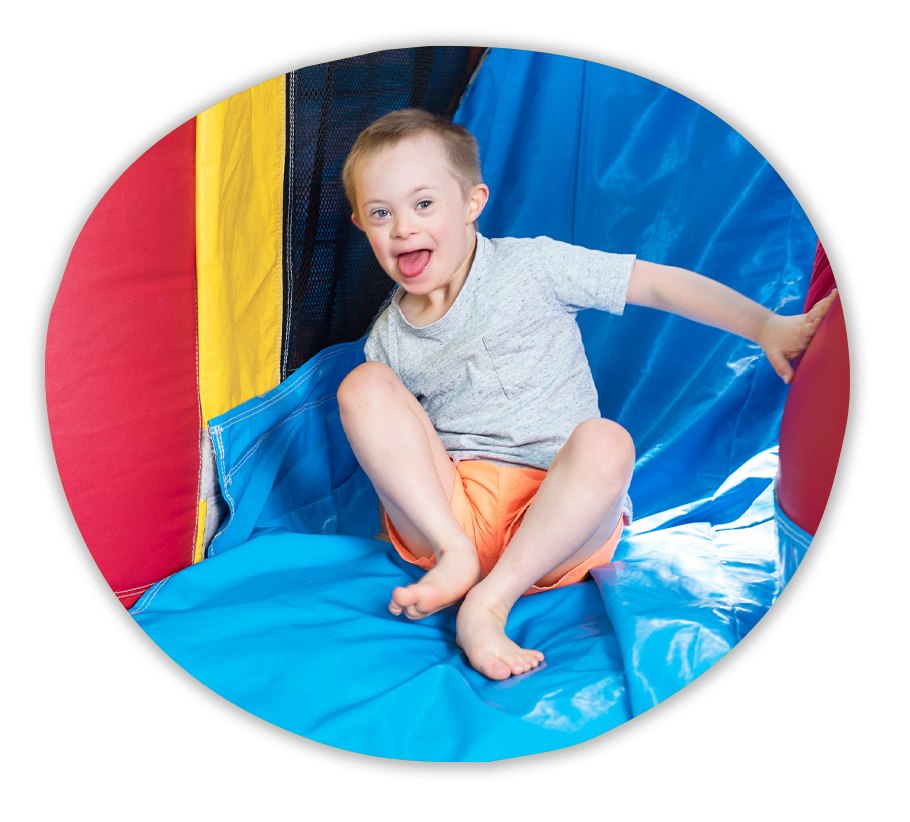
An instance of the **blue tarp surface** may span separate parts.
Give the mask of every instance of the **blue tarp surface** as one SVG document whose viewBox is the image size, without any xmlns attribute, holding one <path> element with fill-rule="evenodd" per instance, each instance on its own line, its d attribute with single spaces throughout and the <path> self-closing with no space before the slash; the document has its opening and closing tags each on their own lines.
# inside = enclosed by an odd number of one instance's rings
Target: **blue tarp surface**
<svg viewBox="0 0 910 822">
<path fill-rule="evenodd" d="M 315 740 L 357 752 L 403 759 L 478 761 L 500 759 L 557 749 L 589 740 L 659 703 L 713 665 L 749 631 L 773 603 L 805 553 L 809 539 L 775 507 L 776 444 L 786 389 L 753 343 L 655 311 L 629 307 L 621 318 L 590 311 L 578 315 L 604 414 L 630 430 L 639 456 L 631 490 L 636 516 L 610 565 L 595 570 L 591 581 L 519 600 L 509 618 L 509 636 L 546 654 L 545 664 L 523 676 L 493 683 L 472 670 L 454 642 L 454 608 L 415 623 L 386 611 L 391 590 L 421 574 L 372 537 L 378 527 L 375 492 L 352 456 L 339 422 L 335 393 L 342 377 L 363 360 L 362 341 L 328 348 L 275 389 L 209 422 L 230 516 L 204 561 L 155 585 L 131 610 L 138 623 L 179 665 L 227 699 L 270 722 Z M 783 313 L 799 313 L 807 288 L 817 238 L 797 201 L 767 162 L 737 132 L 688 99 L 636 75 L 570 58 L 494 49 L 469 89 L 456 118 L 477 136 L 491 200 L 479 224 L 485 236 L 542 236 L 698 270 Z"/>
</svg>

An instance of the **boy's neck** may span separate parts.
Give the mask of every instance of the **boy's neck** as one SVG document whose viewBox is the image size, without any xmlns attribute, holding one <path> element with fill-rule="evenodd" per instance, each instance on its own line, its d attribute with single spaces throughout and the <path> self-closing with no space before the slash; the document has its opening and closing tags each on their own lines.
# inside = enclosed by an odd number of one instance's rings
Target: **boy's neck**
<svg viewBox="0 0 910 822">
<path fill-rule="evenodd" d="M 467 280 L 476 254 L 477 246 L 477 232 L 474 226 L 470 251 L 451 279 L 443 286 L 425 295 L 415 295 L 407 292 L 399 301 L 398 306 L 406 320 L 415 327 L 425 327 L 441 319 L 453 305 Z"/>
</svg>

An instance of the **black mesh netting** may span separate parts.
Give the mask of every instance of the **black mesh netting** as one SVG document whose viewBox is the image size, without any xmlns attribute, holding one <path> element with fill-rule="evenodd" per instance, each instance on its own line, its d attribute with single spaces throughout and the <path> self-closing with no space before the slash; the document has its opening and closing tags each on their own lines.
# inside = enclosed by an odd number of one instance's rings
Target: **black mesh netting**
<svg viewBox="0 0 910 822">
<path fill-rule="evenodd" d="M 304 68 L 287 75 L 287 146 L 284 201 L 284 315 L 282 380 L 326 346 L 359 339 L 392 289 L 391 281 L 378 265 L 363 234 L 353 226 L 341 179 L 343 163 L 358 133 L 376 119 L 393 110 L 414 107 L 451 117 L 485 49 L 461 47 L 427 47 L 383 51 Z"/>
</svg>

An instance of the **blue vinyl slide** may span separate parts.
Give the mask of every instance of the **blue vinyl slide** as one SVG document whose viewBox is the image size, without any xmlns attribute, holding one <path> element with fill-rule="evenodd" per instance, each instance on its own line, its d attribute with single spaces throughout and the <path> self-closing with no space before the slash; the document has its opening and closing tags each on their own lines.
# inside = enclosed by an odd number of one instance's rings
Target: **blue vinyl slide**
<svg viewBox="0 0 910 822">
<path fill-rule="evenodd" d="M 540 649 L 547 657 L 541 668 L 503 682 L 492 682 L 472 670 L 456 645 L 454 608 L 416 623 L 387 611 L 391 589 L 420 577 L 382 542 L 368 538 L 378 530 L 376 495 L 354 459 L 339 422 L 335 393 L 343 376 L 363 360 L 362 341 L 326 349 L 274 390 L 210 422 L 230 517 L 205 560 L 154 586 L 131 610 L 138 623 L 179 665 L 219 694 L 265 720 L 319 742 L 362 753 L 401 759 L 473 761 L 495 760 L 568 747 L 601 734 L 662 701 L 712 666 L 750 630 L 775 600 L 807 547 L 805 535 L 781 541 L 774 500 L 777 436 L 787 389 L 754 343 L 656 311 L 628 306 L 622 318 L 588 310 L 578 316 L 604 414 L 630 430 L 639 455 L 631 491 L 636 516 L 609 566 L 595 570 L 591 581 L 519 600 L 510 617 L 508 632 L 519 644 Z M 469 89 L 455 118 L 477 136 L 491 199 L 479 225 L 485 236 L 540 236 L 694 269 L 786 314 L 801 312 L 817 239 L 804 213 L 780 177 L 749 143 L 717 117 L 674 91 L 629 73 L 580 60 L 521 51 L 493 50 Z"/>
</svg>

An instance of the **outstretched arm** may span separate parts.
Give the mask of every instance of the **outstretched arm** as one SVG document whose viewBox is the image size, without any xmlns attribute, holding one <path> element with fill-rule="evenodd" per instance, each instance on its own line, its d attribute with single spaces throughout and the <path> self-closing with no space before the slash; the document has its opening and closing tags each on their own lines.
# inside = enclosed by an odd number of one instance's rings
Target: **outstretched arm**
<svg viewBox="0 0 910 822">
<path fill-rule="evenodd" d="M 838 294 L 836 290 L 818 303 L 806 314 L 783 316 L 775 313 L 721 283 L 684 269 L 636 260 L 633 267 L 627 295 L 627 303 L 659 309 L 734 333 L 761 345 L 778 375 L 788 384 L 794 373 L 789 361 L 805 351 Z"/>
</svg>

